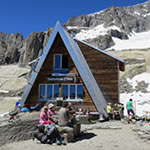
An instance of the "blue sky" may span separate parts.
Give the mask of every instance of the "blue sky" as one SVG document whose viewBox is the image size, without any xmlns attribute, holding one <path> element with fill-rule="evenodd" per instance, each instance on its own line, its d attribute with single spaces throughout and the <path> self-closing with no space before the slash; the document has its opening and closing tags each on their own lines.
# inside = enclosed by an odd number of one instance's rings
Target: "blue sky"
<svg viewBox="0 0 150 150">
<path fill-rule="evenodd" d="M 74 16 L 79 16 L 83 14 L 88 14 L 96 12 L 107 8 L 113 5 L 120 7 L 123 6 L 135 5 L 136 4 L 145 2 L 147 0 L 0 0 L 0 32 L 9 33 L 16 33 L 16 32 L 20 33 L 24 35 L 24 37 L 28 36 L 31 32 L 35 32 L 46 31 L 48 27 L 54 27 L 55 24 L 58 19 L 62 24 L 66 22 L 70 17 Z"/>
</svg>

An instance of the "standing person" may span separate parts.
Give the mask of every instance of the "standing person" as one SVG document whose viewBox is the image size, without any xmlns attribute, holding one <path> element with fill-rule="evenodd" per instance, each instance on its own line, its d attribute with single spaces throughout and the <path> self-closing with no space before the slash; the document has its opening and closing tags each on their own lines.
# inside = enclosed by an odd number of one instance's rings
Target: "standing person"
<svg viewBox="0 0 150 150">
<path fill-rule="evenodd" d="M 128 115 L 128 123 L 130 123 L 130 119 L 131 113 L 134 118 L 135 114 L 133 110 L 133 100 L 131 99 L 127 102 L 126 106 Z"/>
<path fill-rule="evenodd" d="M 121 102 L 119 108 L 119 110 L 121 119 L 125 118 L 124 117 L 124 106 Z"/>
<path fill-rule="evenodd" d="M 110 103 L 108 103 L 107 108 L 108 119 L 111 120 L 113 119 L 113 115 L 112 104 Z"/>
</svg>

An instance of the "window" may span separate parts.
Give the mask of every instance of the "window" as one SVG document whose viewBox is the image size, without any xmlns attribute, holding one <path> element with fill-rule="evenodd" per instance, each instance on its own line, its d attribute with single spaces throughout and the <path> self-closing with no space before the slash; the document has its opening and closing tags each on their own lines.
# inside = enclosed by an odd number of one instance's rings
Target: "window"
<svg viewBox="0 0 150 150">
<path fill-rule="evenodd" d="M 59 97 L 59 85 L 54 85 L 54 93 L 53 97 L 55 98 Z"/>
<path fill-rule="evenodd" d="M 83 85 L 81 84 L 73 84 L 69 85 L 67 84 L 63 84 L 62 86 L 62 90 L 61 95 L 64 99 L 65 100 L 82 100 L 83 98 Z"/>
<path fill-rule="evenodd" d="M 54 58 L 55 62 L 54 69 L 61 69 L 61 55 L 55 55 L 55 60 Z"/>
<path fill-rule="evenodd" d="M 45 95 L 45 85 L 40 85 L 40 99 L 44 99 Z"/>
<path fill-rule="evenodd" d="M 76 93 L 75 89 L 75 85 L 70 85 L 70 99 L 75 99 L 75 95 Z"/>
<path fill-rule="evenodd" d="M 50 99 L 52 98 L 52 85 L 47 85 L 47 98 Z"/>
<path fill-rule="evenodd" d="M 64 100 L 68 99 L 68 85 L 62 85 L 62 96 L 64 99 Z"/>
<path fill-rule="evenodd" d="M 54 56 L 54 69 L 57 70 L 68 69 L 68 55 L 56 54 Z"/>
<path fill-rule="evenodd" d="M 68 55 L 62 55 L 62 67 L 63 69 L 67 69 L 68 67 Z"/>
<path fill-rule="evenodd" d="M 77 98 L 79 99 L 83 99 L 83 85 L 77 85 Z"/>
<path fill-rule="evenodd" d="M 81 84 L 63 84 L 61 90 L 61 96 L 62 96 L 64 100 L 82 100 L 83 98 L 83 85 Z M 59 97 L 59 84 L 41 84 L 39 87 L 39 99 L 42 100 L 56 100 L 57 97 Z"/>
<path fill-rule="evenodd" d="M 45 99 L 52 99 L 50 100 L 55 99 L 58 97 L 59 97 L 59 85 L 57 84 L 41 84 L 40 87 L 40 95 L 39 96 L 40 100 Z"/>
</svg>

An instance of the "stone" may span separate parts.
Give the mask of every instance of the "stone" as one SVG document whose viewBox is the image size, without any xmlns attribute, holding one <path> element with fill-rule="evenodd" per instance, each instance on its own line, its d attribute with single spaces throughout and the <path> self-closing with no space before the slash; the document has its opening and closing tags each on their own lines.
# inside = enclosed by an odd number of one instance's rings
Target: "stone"
<svg viewBox="0 0 150 150">
<path fill-rule="evenodd" d="M 61 135 L 64 136 L 64 134 L 67 135 L 67 141 L 70 142 L 74 140 L 74 137 L 73 128 L 65 126 L 66 127 L 63 127 L 57 126 L 57 128 Z"/>
<path fill-rule="evenodd" d="M 7 123 L 0 126 L 0 134 L 1 132 L 0 141 L 0 145 L 7 143 L 17 142 L 20 141 L 32 139 L 32 133 L 36 132 L 37 130 L 37 126 L 39 123 L 39 114 L 40 116 L 39 112 L 33 112 L 35 113 L 30 114 L 32 113 L 20 113 L 18 119 L 15 120 L 9 123 L 7 121 Z"/>
<path fill-rule="evenodd" d="M 80 115 L 79 118 L 79 123 L 82 124 L 89 124 L 89 117 L 88 117 L 85 115 Z"/>
</svg>

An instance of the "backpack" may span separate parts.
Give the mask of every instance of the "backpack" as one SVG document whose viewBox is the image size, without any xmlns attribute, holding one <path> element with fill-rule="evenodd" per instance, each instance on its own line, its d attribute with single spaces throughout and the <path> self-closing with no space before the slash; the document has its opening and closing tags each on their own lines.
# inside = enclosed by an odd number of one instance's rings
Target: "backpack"
<svg viewBox="0 0 150 150">
<path fill-rule="evenodd" d="M 54 133 L 56 129 L 56 127 L 54 123 L 50 124 L 46 127 L 45 132 L 45 133 L 49 138 L 53 133 L 54 135 Z"/>
</svg>

